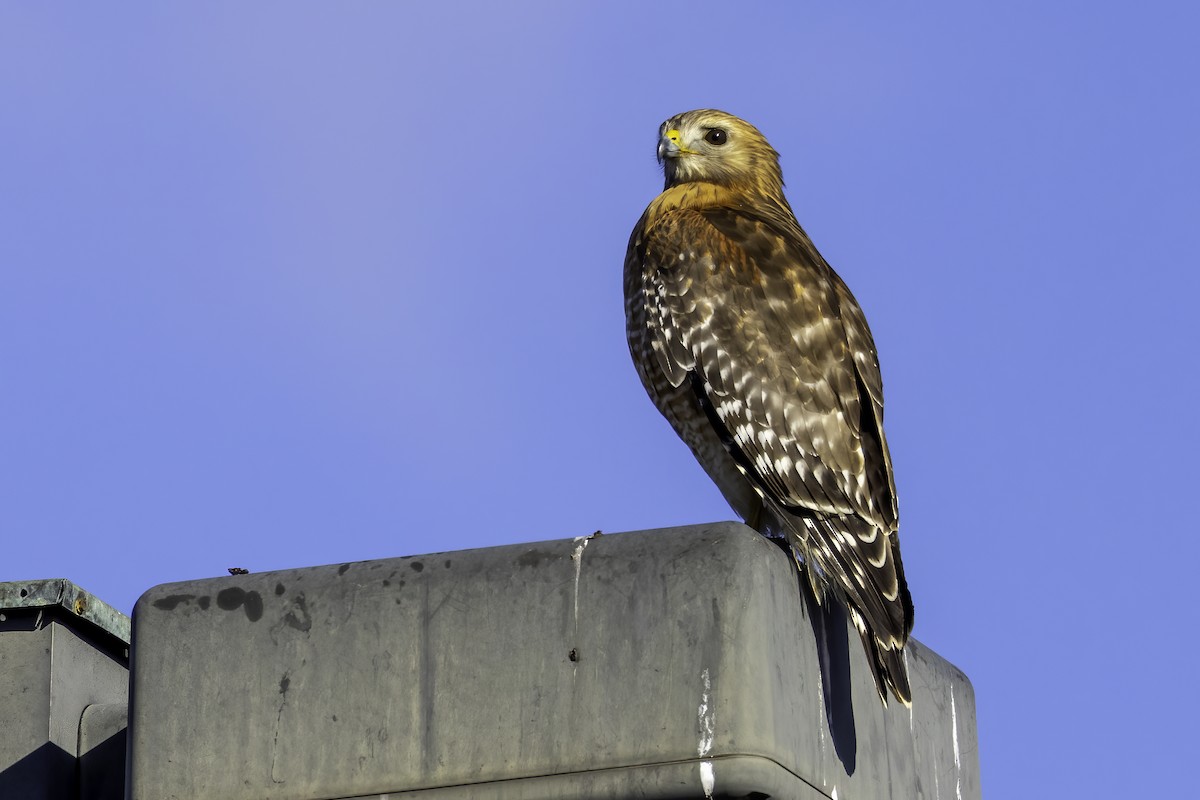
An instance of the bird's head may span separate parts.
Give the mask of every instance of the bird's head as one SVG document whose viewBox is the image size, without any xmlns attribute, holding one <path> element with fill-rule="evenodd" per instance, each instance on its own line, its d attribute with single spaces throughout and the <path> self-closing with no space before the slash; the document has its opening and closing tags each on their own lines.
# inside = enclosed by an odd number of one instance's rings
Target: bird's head
<svg viewBox="0 0 1200 800">
<path fill-rule="evenodd" d="M 769 195 L 781 194 L 783 184 L 778 154 L 754 126 L 739 118 L 719 110 L 699 109 L 673 116 L 660 125 L 657 155 L 664 170 L 666 188 L 689 182 L 707 182 L 752 188 Z"/>
</svg>

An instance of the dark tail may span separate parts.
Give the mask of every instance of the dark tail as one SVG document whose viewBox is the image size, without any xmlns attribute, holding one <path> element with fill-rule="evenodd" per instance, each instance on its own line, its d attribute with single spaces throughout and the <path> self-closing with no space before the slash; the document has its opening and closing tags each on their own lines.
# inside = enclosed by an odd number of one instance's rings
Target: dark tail
<svg viewBox="0 0 1200 800">
<path fill-rule="evenodd" d="M 886 708 L 889 690 L 906 707 L 911 706 L 912 696 L 907 667 L 902 648 L 891 649 L 884 646 L 865 625 L 860 618 L 855 618 L 854 622 L 859 631 L 868 662 L 872 670 L 874 681 L 881 700 Z M 852 616 L 857 617 L 857 612 L 851 611 Z"/>
</svg>

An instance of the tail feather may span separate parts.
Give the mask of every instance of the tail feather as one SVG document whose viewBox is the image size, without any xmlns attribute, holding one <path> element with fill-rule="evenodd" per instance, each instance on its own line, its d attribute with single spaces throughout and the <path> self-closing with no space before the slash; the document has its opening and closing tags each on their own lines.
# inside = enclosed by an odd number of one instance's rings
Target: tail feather
<svg viewBox="0 0 1200 800">
<path fill-rule="evenodd" d="M 912 704 L 912 692 L 903 651 L 912 625 L 912 602 L 903 576 L 902 565 L 897 561 L 900 591 L 897 603 L 891 603 L 888 612 L 881 613 L 883 608 L 879 598 L 871 595 L 879 606 L 862 608 L 843 590 L 831 583 L 816 564 L 806 559 L 798 542 L 789 537 L 788 547 L 802 579 L 806 583 L 818 605 L 827 606 L 831 594 L 845 607 L 853 624 L 859 634 L 878 694 L 886 708 L 889 690 L 906 708 Z"/>
<path fill-rule="evenodd" d="M 912 694 L 903 647 L 892 647 L 884 643 L 867 628 L 860 613 L 851 606 L 850 616 L 860 636 L 879 696 L 885 707 L 888 703 L 888 689 L 906 707 L 912 707 Z"/>
</svg>

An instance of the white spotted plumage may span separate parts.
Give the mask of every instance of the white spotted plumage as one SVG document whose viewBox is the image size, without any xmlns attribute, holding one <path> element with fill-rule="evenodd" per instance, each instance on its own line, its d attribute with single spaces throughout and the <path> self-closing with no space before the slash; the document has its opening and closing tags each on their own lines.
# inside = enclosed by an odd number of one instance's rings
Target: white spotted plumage
<svg viewBox="0 0 1200 800">
<path fill-rule="evenodd" d="M 675 116 L 661 127 L 659 150 L 666 178 L 665 191 L 650 204 L 631 236 L 625 264 L 627 331 L 632 356 L 648 393 L 738 513 L 764 533 L 785 537 L 820 598 L 830 593 L 844 603 L 863 640 L 883 701 L 890 692 L 906 704 L 912 698 L 902 653 L 912 625 L 912 608 L 899 555 L 897 514 L 890 458 L 882 427 L 882 388 L 874 342 L 854 297 L 811 244 L 784 197 L 776 153 L 752 125 L 722 112 L 702 110 Z"/>
</svg>

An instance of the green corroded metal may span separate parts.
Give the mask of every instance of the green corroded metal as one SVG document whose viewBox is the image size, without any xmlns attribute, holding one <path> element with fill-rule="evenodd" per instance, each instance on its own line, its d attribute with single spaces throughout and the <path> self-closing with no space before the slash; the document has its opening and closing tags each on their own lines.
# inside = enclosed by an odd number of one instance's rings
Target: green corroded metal
<svg viewBox="0 0 1200 800">
<path fill-rule="evenodd" d="M 71 615 L 87 622 L 127 644 L 130 640 L 131 626 L 130 618 L 69 580 L 59 578 L 26 581 L 0 582 L 0 612 L 9 611 L 46 609 Z"/>
</svg>

